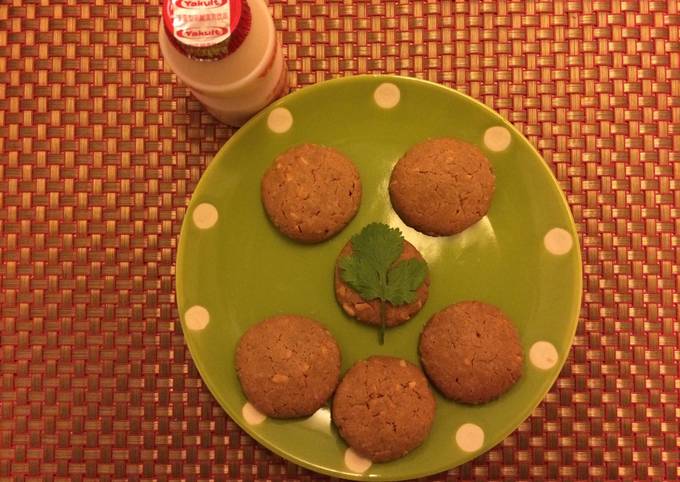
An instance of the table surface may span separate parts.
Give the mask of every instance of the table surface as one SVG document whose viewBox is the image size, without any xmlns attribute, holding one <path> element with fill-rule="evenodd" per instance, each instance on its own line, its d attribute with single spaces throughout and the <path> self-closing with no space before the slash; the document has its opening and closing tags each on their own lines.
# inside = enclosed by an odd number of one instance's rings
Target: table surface
<svg viewBox="0 0 680 482">
<path fill-rule="evenodd" d="M 0 480 L 305 480 L 324 478 L 286 462 L 255 443 L 226 416 L 201 381 L 184 343 L 175 306 L 174 266 L 180 223 L 192 192 L 210 160 L 233 131 L 215 122 L 164 67 L 157 42 L 159 1 L 5 0 L 0 5 L 0 232 Z M 540 151 L 566 193 L 577 223 L 584 259 L 584 299 L 577 336 L 567 364 L 546 399 L 517 430 L 493 450 L 437 478 L 456 480 L 587 480 L 680 479 L 680 409 L 679 242 L 680 220 L 680 9 L 676 1 L 510 1 L 506 2 L 271 0 L 271 7 L 285 47 L 293 90 L 329 78 L 360 73 L 395 73 L 429 79 L 458 89 L 491 106 L 516 125 Z"/>
</svg>

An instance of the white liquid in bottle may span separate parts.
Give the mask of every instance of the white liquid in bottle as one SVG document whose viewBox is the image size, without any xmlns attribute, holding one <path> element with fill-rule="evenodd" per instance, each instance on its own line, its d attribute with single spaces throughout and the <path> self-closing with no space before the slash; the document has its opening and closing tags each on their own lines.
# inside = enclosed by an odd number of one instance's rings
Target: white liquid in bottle
<svg viewBox="0 0 680 482">
<path fill-rule="evenodd" d="M 160 28 L 159 42 L 166 63 L 214 117 L 229 125 L 240 126 L 261 109 L 288 91 L 287 72 L 281 47 L 277 41 L 273 21 L 264 0 L 165 0 L 163 10 L 163 28 Z"/>
</svg>

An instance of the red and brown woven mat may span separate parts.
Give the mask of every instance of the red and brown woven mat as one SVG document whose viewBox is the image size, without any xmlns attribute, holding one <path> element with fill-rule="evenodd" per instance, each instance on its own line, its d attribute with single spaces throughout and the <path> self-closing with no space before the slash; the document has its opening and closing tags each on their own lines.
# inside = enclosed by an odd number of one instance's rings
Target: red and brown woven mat
<svg viewBox="0 0 680 482">
<path fill-rule="evenodd" d="M 175 309 L 173 267 L 180 221 L 200 174 L 232 131 L 215 123 L 163 67 L 157 43 L 159 8 L 156 1 L 117 0 L 5 0 L 0 3 L 0 481 L 282 480 L 322 478 L 284 461 L 258 445 L 228 419 L 201 382 L 184 343 Z M 533 415 L 499 446 L 469 464 L 437 477 L 453 480 L 680 480 L 680 326 L 678 320 L 680 177 L 680 11 L 677 1 L 500 1 L 271 0 L 272 9 L 286 49 L 292 87 L 297 88 L 329 78 L 365 72 L 413 75 L 450 85 L 485 102 L 513 122 L 539 148 L 567 194 L 579 228 L 584 259 L 585 290 L 582 317 L 569 361 L 555 386 Z"/>
</svg>

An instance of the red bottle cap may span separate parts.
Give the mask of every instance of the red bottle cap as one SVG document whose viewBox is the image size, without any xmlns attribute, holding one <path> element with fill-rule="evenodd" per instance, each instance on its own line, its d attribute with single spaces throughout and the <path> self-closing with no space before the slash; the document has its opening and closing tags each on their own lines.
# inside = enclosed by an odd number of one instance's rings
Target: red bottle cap
<svg viewBox="0 0 680 482">
<path fill-rule="evenodd" d="M 233 52 L 243 40 L 245 36 L 239 31 L 244 29 L 239 24 L 243 16 L 248 23 L 246 32 L 250 30 L 250 17 L 247 2 L 244 9 L 241 0 L 164 0 L 163 9 L 163 23 L 169 38 L 176 48 L 191 58 L 202 60 L 218 60 Z M 247 14 L 242 16 L 243 10 L 248 10 Z"/>
</svg>

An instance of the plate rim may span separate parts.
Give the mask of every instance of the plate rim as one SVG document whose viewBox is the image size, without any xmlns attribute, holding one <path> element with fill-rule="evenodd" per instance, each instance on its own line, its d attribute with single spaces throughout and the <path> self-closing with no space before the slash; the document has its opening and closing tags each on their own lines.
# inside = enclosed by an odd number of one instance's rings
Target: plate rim
<svg viewBox="0 0 680 482">
<path fill-rule="evenodd" d="M 186 206 L 178 238 L 175 262 L 175 285 L 177 316 L 176 322 L 180 325 L 191 358 L 198 371 L 202 381 L 228 417 L 257 442 L 275 454 L 295 464 L 318 473 L 348 480 L 362 480 L 400 481 L 418 477 L 425 477 L 453 469 L 487 453 L 504 440 L 532 415 L 534 410 L 542 403 L 560 375 L 570 355 L 579 323 L 583 297 L 583 262 L 579 236 L 573 213 L 563 190 L 547 162 L 534 145 L 509 121 L 496 111 L 479 100 L 456 89 L 421 78 L 389 74 L 362 74 L 337 77 L 300 88 L 277 100 L 259 112 L 230 137 L 215 154 L 201 175 Z M 187 236 L 183 236 L 190 218 L 189 214 L 196 201 L 196 195 L 205 179 L 217 168 L 217 159 L 222 157 L 232 144 L 236 143 L 273 110 L 284 105 L 290 100 L 330 86 L 363 81 L 366 80 L 404 82 L 434 88 L 459 97 L 483 109 L 494 117 L 499 123 L 522 139 L 539 161 L 541 168 L 545 170 L 558 194 L 561 203 L 566 210 L 569 224 L 566 228 L 570 233 L 574 241 L 573 249 L 576 255 L 576 269 L 573 276 L 572 284 L 576 297 L 570 312 L 569 347 L 553 373 L 545 379 L 549 381 L 546 392 L 533 404 L 529 404 L 522 414 L 522 422 L 490 440 L 492 444 L 482 452 L 475 452 L 465 455 L 459 464 L 440 464 L 437 468 L 418 473 L 395 477 L 380 475 L 345 473 L 312 463 L 291 453 L 284 448 L 270 442 L 247 424 L 243 424 L 233 417 L 210 380 L 205 367 L 194 355 L 195 348 L 182 322 L 180 298 L 184 298 L 184 289 L 182 277 Z"/>
</svg>

